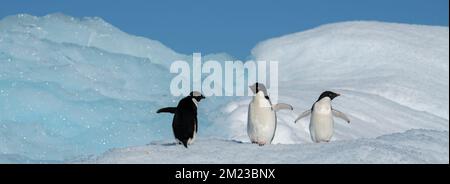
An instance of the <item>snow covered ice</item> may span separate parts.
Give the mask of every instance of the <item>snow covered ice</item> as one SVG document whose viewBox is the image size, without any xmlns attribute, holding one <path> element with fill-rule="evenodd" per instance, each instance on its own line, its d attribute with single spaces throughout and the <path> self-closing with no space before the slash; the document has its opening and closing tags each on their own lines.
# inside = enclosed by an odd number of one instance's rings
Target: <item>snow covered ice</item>
<svg viewBox="0 0 450 184">
<path fill-rule="evenodd" d="M 328 144 L 286 144 L 268 145 L 261 147 L 255 145 L 238 143 L 234 141 L 215 139 L 202 139 L 188 149 L 180 146 L 172 146 L 161 143 L 150 144 L 146 146 L 131 147 L 120 149 L 112 149 L 101 156 L 90 160 L 84 163 L 172 163 L 193 164 L 198 163 L 221 164 L 269 164 L 324 163 L 443 163 L 448 162 L 448 149 L 444 149 L 448 144 L 448 132 L 420 129 L 422 130 L 410 130 L 406 132 L 389 135 L 380 136 L 375 139 L 359 139 L 347 141 L 338 141 Z"/>
<path fill-rule="evenodd" d="M 59 14 L 53 14 L 41 17 L 22 14 L 4 18 L 0 22 L 0 163 L 190 163 L 448 163 L 449 137 L 449 34 L 448 27 L 425 26 L 375 22 L 347 22 L 324 25 L 310 30 L 267 40 L 257 44 L 251 52 L 253 60 L 279 60 L 279 102 L 288 102 L 294 106 L 294 112 L 282 111 L 278 112 L 278 125 L 273 144 L 262 147 L 250 144 L 246 132 L 247 110 L 250 97 L 209 97 L 199 105 L 199 128 L 198 141 L 189 148 L 166 145 L 173 141 L 171 126 L 172 116 L 154 113 L 158 108 L 175 105 L 181 97 L 170 96 L 169 85 L 174 75 L 169 72 L 170 62 L 177 60 L 191 60 L 191 56 L 175 52 L 158 41 L 130 35 L 123 32 L 99 18 L 75 18 Z M 312 144 L 308 130 L 309 117 L 293 124 L 297 115 L 311 106 L 321 92 L 330 90 L 343 94 L 332 102 L 333 106 L 349 115 L 352 121 L 348 124 L 335 118 L 335 134 L 330 144 Z M 204 60 L 212 59 L 224 61 L 234 58 L 226 54 L 221 53 L 204 56 Z M 187 155 L 181 160 L 178 155 Z"/>
</svg>

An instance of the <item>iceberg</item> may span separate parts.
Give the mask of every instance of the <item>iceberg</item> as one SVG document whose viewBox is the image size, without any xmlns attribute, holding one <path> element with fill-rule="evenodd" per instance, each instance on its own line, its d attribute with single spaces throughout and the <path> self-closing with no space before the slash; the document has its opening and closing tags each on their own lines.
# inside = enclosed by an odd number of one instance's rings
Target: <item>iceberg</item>
<svg viewBox="0 0 450 184">
<path fill-rule="evenodd" d="M 448 163 L 449 97 L 449 51 L 448 27 L 413 25 L 366 21 L 344 22 L 325 25 L 309 30 L 262 41 L 251 51 L 252 60 L 279 61 L 279 101 L 288 102 L 294 106 L 294 112 L 279 112 L 277 129 L 273 144 L 261 148 L 248 143 L 246 129 L 248 104 L 251 97 L 209 97 L 199 106 L 199 141 L 187 149 L 177 146 L 165 146 L 173 141 L 170 115 L 157 115 L 155 111 L 161 107 L 174 105 L 182 98 L 170 95 L 170 82 L 175 75 L 169 72 L 170 64 L 177 60 L 192 61 L 192 55 L 178 53 L 156 40 L 130 35 L 96 17 L 76 18 L 60 14 L 52 14 L 40 17 L 23 14 L 3 18 L 0 22 L 0 163 L 223 163 Z M 310 107 L 320 93 L 326 90 L 332 90 L 343 94 L 332 103 L 351 117 L 351 125 L 336 119 L 334 138 L 330 144 L 312 144 L 309 137 L 307 118 L 294 125 L 294 120 L 299 113 Z M 225 53 L 205 55 L 204 60 L 229 61 L 235 58 Z M 183 161 L 175 159 L 180 154 L 189 154 L 189 159 Z M 265 151 L 267 155 L 253 155 Z M 242 157 L 228 157 L 237 153 Z"/>
</svg>

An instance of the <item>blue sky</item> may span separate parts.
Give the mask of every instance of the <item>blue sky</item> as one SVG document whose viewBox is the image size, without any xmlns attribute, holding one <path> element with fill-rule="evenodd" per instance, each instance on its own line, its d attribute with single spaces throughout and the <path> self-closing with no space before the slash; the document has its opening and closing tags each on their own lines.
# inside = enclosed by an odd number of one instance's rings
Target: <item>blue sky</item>
<svg viewBox="0 0 450 184">
<path fill-rule="evenodd" d="M 220 52 L 226 52 L 243 60 L 250 54 L 250 50 L 259 42 L 266 39 L 312 28 L 322 24 L 342 21 L 357 20 L 373 20 L 406 23 L 448 26 L 449 18 L 449 0 L 322 0 L 290 1 L 260 0 L 229 0 L 217 1 L 213 0 L 179 1 L 173 0 L 157 1 L 135 0 L 116 0 L 112 1 L 102 0 L 79 0 L 75 1 L 63 0 L 16 1 L 2 0 L 0 4 L 0 17 L 14 14 L 23 13 L 42 16 L 50 13 L 59 12 L 76 17 L 91 16 L 101 17 L 115 26 L 128 33 L 158 40 L 178 52 L 189 54 L 193 52 L 211 53 Z"/>
</svg>

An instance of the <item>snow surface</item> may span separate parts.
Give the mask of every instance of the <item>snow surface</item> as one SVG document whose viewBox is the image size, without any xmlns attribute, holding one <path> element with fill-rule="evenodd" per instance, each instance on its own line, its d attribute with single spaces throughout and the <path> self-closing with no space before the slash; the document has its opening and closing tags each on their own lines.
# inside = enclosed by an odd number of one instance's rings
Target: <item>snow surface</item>
<svg viewBox="0 0 450 184">
<path fill-rule="evenodd" d="M 410 130 L 406 132 L 381 136 L 374 139 L 359 139 L 347 141 L 337 141 L 326 144 L 319 144 L 311 143 L 287 145 L 289 144 L 260 146 L 254 144 L 215 139 L 203 139 L 199 140 L 187 150 L 181 146 L 165 143 L 152 143 L 146 146 L 132 147 L 120 149 L 112 149 L 97 158 L 83 161 L 82 163 L 163 163 L 193 164 L 198 163 L 219 164 L 238 163 L 253 164 L 275 164 L 280 163 L 285 164 L 308 163 L 449 163 L 449 150 L 444 148 L 449 146 L 448 136 L 448 132 L 421 129 L 419 130 Z"/>
<path fill-rule="evenodd" d="M 170 96 L 169 85 L 174 75 L 169 73 L 168 67 L 173 60 L 191 60 L 191 56 L 177 53 L 157 41 L 126 34 L 99 18 L 75 18 L 59 14 L 53 14 L 41 17 L 22 14 L 1 19 L 0 27 L 0 163 L 59 163 L 63 162 L 114 163 L 448 163 L 449 137 L 449 27 L 440 27 L 374 22 L 346 22 L 326 25 L 306 31 L 267 40 L 260 43 L 252 50 L 252 57 L 256 60 L 279 60 L 279 102 L 288 102 L 294 106 L 294 112 L 280 111 L 278 115 L 278 126 L 273 145 L 261 147 L 249 144 L 246 132 L 247 108 L 251 97 L 210 97 L 200 103 L 198 141 L 188 149 L 181 146 L 169 146 L 173 138 L 170 124 L 172 116 L 154 113 L 158 108 L 177 104 L 179 97 Z M 336 118 L 334 142 L 327 144 L 313 144 L 309 138 L 308 117 L 296 124 L 292 123 L 299 113 L 309 108 L 323 90 L 330 90 L 343 94 L 333 101 L 333 107 L 347 114 L 353 120 L 349 125 Z M 212 54 L 203 59 L 225 61 L 233 58 L 226 54 Z"/>
</svg>

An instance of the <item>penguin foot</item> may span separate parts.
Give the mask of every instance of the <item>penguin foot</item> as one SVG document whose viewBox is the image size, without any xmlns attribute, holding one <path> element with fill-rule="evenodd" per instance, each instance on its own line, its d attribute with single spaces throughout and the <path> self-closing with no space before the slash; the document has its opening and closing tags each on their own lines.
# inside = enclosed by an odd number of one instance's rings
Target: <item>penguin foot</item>
<svg viewBox="0 0 450 184">
<path fill-rule="evenodd" d="M 331 141 L 329 140 L 324 140 L 320 141 L 316 141 L 315 143 L 329 143 Z"/>
<path fill-rule="evenodd" d="M 263 146 L 267 143 L 265 142 L 252 141 L 252 144 L 258 144 L 259 146 Z"/>
</svg>

